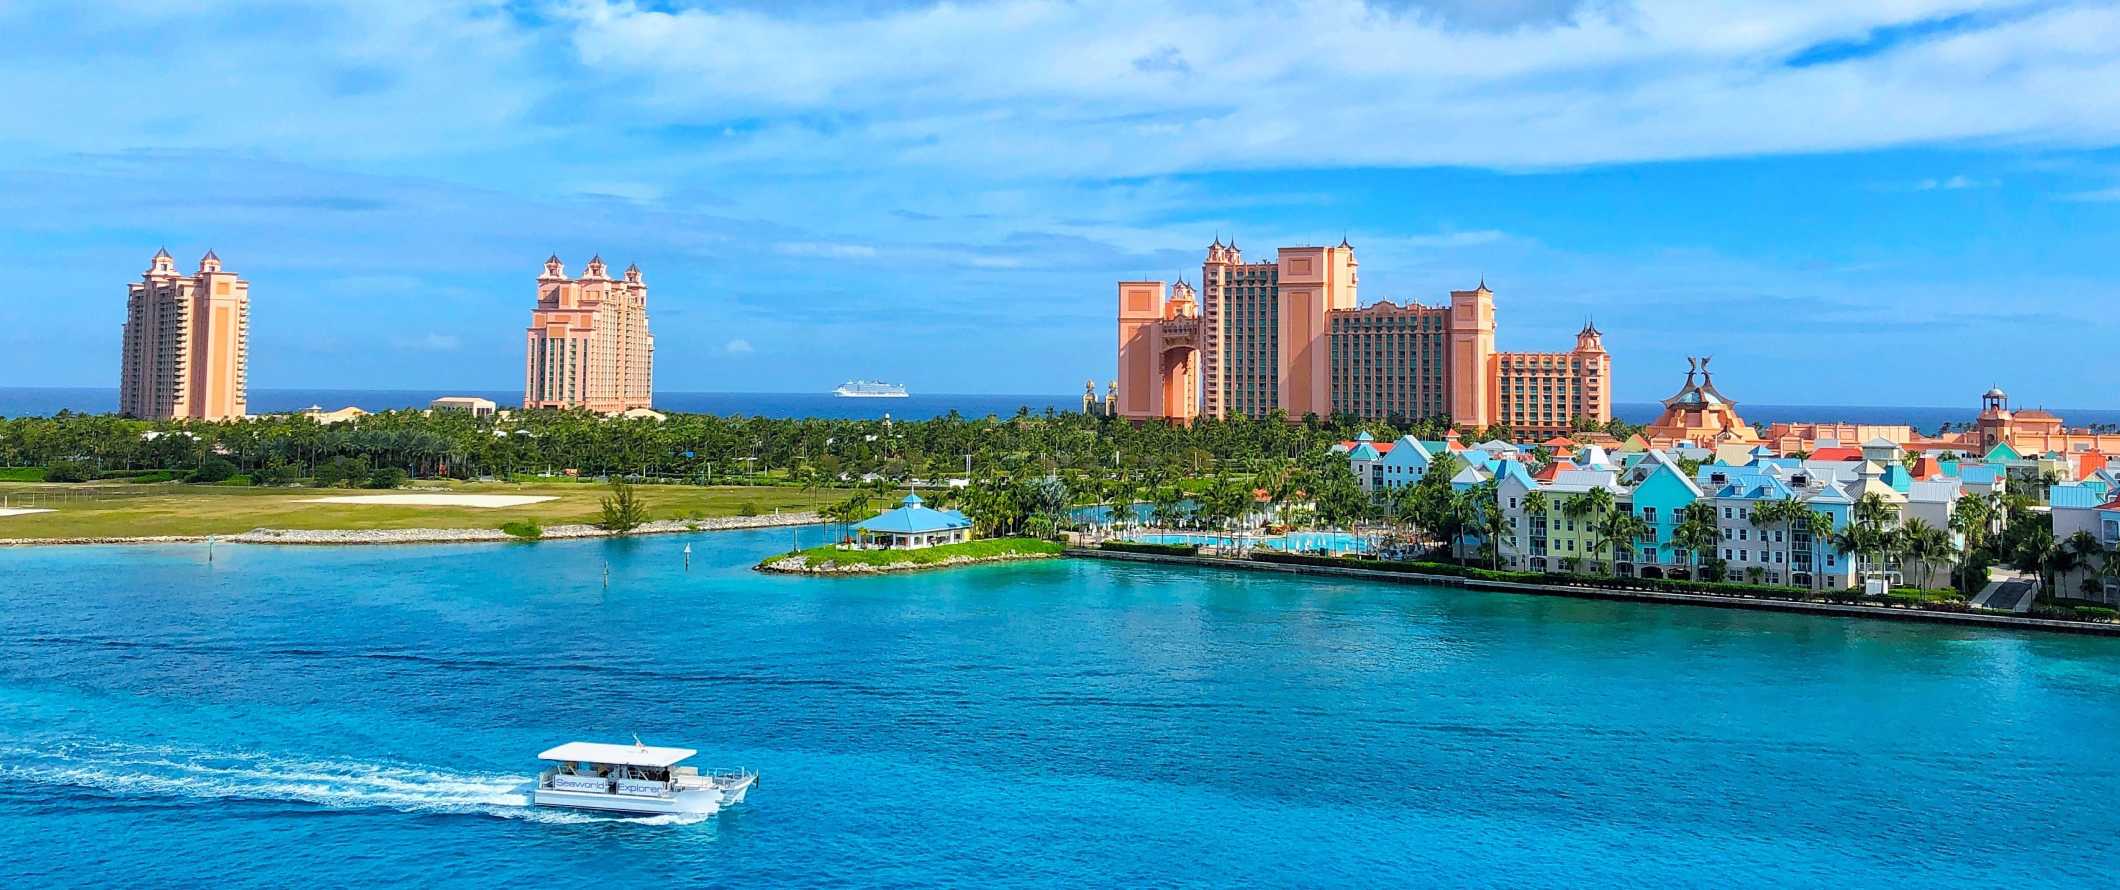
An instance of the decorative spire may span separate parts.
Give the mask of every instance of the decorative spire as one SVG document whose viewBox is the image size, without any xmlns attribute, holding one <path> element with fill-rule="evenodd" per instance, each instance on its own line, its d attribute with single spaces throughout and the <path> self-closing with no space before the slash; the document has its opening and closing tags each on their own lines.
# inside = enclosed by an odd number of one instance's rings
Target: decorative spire
<svg viewBox="0 0 2120 890">
<path fill-rule="evenodd" d="M 160 260 L 167 259 L 173 259 L 165 247 L 159 249 L 152 259 Z"/>
<path fill-rule="evenodd" d="M 1343 229 L 1343 238 L 1338 247 L 1342 249 L 1352 250 L 1352 246 L 1349 242 L 1346 233 Z"/>
</svg>

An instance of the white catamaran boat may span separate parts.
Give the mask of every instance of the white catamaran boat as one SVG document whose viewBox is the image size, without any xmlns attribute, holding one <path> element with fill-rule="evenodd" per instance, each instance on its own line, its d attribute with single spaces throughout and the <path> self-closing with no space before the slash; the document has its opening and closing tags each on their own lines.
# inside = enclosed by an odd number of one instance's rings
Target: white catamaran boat
<svg viewBox="0 0 2120 890">
<path fill-rule="evenodd" d="M 538 805 L 568 807 L 640 814 L 709 813 L 743 801 L 748 791 L 758 783 L 757 772 L 742 770 L 700 772 L 697 768 L 676 765 L 697 753 L 691 749 L 646 746 L 637 740 L 631 745 L 573 741 L 542 752 L 538 759 L 556 764 L 540 772 L 531 800 Z"/>
<path fill-rule="evenodd" d="M 836 396 L 850 398 L 904 398 L 910 396 L 904 385 L 861 380 L 845 382 L 834 390 Z"/>
</svg>

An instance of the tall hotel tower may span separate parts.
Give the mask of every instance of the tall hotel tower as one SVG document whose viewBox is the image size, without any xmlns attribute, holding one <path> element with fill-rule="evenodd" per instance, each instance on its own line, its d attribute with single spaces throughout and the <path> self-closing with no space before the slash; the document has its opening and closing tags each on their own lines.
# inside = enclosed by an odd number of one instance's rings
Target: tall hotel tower
<svg viewBox="0 0 2120 890">
<path fill-rule="evenodd" d="M 1280 248 L 1274 260 L 1246 263 L 1236 244 L 1217 241 L 1208 248 L 1198 289 L 1181 279 L 1167 294 L 1163 281 L 1118 282 L 1119 417 L 1187 422 L 1198 417 L 1265 416 L 1277 409 L 1298 420 L 1309 414 L 1416 419 L 1447 416 L 1462 427 L 1506 425 L 1521 436 L 1565 433 L 1578 417 L 1601 424 L 1611 419 L 1610 357 L 1595 326 L 1585 325 L 1569 351 L 1528 353 L 1496 352 L 1494 294 L 1482 283 L 1474 290 L 1451 292 L 1447 305 L 1357 304 L 1358 265 L 1352 245 Z"/>
<path fill-rule="evenodd" d="M 525 408 L 582 408 L 607 414 L 651 406 L 653 339 L 648 328 L 647 289 L 638 266 L 628 266 L 621 279 L 611 279 L 600 256 L 591 258 L 579 279 L 569 279 L 557 255 L 549 257 L 538 280 L 538 300 L 527 334 Z"/>
<path fill-rule="evenodd" d="M 157 251 L 141 281 L 128 285 L 128 305 L 123 334 L 119 407 L 123 415 L 154 419 L 188 418 L 212 420 L 242 417 L 247 411 L 248 282 L 222 269 L 220 259 L 209 249 L 192 275 L 181 276 L 167 250 Z"/>
</svg>

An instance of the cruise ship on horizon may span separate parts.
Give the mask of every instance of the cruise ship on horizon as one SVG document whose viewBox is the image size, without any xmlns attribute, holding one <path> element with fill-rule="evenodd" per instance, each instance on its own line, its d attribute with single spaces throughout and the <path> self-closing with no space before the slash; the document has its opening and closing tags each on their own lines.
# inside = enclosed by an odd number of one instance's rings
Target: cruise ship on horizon
<svg viewBox="0 0 2120 890">
<path fill-rule="evenodd" d="M 910 396 L 904 385 L 861 380 L 844 382 L 834 390 L 836 396 L 849 398 L 904 398 Z"/>
</svg>

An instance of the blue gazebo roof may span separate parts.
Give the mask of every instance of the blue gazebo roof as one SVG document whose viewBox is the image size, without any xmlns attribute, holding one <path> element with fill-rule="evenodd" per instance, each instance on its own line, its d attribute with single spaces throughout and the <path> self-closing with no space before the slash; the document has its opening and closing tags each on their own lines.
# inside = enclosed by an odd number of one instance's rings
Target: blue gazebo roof
<svg viewBox="0 0 2120 890">
<path fill-rule="evenodd" d="M 972 522 L 958 510 L 936 510 L 925 506 L 921 498 L 914 494 L 906 496 L 900 507 L 882 513 L 856 525 L 857 529 L 865 532 L 889 534 L 922 534 L 971 528 Z"/>
</svg>

